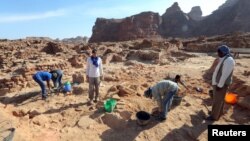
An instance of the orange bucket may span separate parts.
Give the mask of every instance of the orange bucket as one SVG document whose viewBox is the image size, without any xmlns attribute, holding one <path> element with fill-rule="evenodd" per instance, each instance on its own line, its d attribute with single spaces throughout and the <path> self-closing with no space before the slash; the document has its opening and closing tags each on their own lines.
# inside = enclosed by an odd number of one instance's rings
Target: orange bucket
<svg viewBox="0 0 250 141">
<path fill-rule="evenodd" d="M 237 95 L 233 93 L 230 93 L 230 92 L 226 94 L 225 98 L 225 102 L 229 104 L 236 104 L 237 102 Z"/>
</svg>

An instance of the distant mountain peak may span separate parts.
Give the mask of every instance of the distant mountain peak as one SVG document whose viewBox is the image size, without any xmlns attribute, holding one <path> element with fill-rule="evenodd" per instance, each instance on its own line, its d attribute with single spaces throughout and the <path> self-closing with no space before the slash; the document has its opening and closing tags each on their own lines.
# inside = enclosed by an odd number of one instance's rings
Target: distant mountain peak
<svg viewBox="0 0 250 141">
<path fill-rule="evenodd" d="M 65 38 L 61 40 L 62 42 L 69 43 L 79 43 L 77 44 L 83 43 L 87 43 L 89 38 L 85 36 L 84 37 L 80 36 L 78 36 L 74 38 L 73 37 L 71 38 Z"/>
<path fill-rule="evenodd" d="M 182 12 L 181 8 L 179 6 L 178 2 L 175 2 L 172 6 L 167 9 L 165 13 L 168 14 L 172 14 L 178 12 Z"/>
<path fill-rule="evenodd" d="M 200 7 L 201 6 L 194 6 L 194 8 L 193 6 L 191 10 L 188 14 L 188 16 L 193 19 L 193 20 L 198 21 L 202 20 L 202 11 Z"/>
</svg>

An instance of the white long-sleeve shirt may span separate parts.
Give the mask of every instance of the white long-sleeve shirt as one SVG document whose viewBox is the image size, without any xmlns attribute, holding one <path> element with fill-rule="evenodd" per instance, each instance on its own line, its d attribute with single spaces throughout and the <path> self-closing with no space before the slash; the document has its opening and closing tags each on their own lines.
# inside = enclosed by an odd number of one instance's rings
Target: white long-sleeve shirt
<svg viewBox="0 0 250 141">
<path fill-rule="evenodd" d="M 102 60 L 99 56 L 98 58 L 98 67 L 95 66 L 95 64 L 94 66 L 92 61 L 90 56 L 89 58 L 88 56 L 87 61 L 86 75 L 89 77 L 98 77 L 103 76 L 103 73 Z"/>
<path fill-rule="evenodd" d="M 232 57 L 228 57 L 224 62 L 223 64 L 222 63 L 226 56 L 223 56 L 225 57 L 219 59 L 219 62 L 215 69 L 214 73 L 213 74 L 212 81 L 212 85 L 216 85 L 221 88 L 224 86 L 225 82 L 229 76 L 232 72 L 234 68 L 235 64 L 235 62 L 233 58 Z M 217 75 L 221 65 L 222 65 L 223 65 L 222 71 L 222 75 L 221 76 L 218 84 L 217 85 L 216 79 Z"/>
</svg>

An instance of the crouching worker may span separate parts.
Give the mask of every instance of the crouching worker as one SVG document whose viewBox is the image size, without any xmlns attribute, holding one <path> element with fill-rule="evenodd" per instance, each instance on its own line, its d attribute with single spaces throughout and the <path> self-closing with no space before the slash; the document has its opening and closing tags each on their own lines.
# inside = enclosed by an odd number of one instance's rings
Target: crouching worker
<svg viewBox="0 0 250 141">
<path fill-rule="evenodd" d="M 50 85 L 50 81 L 52 78 L 52 74 L 48 72 L 44 71 L 41 71 L 37 72 L 37 73 L 33 75 L 33 79 L 38 83 L 41 88 L 42 92 L 42 99 L 45 100 L 46 100 L 47 97 L 46 88 L 44 81 L 48 82 L 47 83 L 48 88 L 49 90 L 51 89 Z"/>
<path fill-rule="evenodd" d="M 144 96 L 148 98 L 153 98 L 157 101 L 158 107 L 160 114 L 158 118 L 158 120 L 162 121 L 166 120 L 167 114 L 169 109 L 170 109 L 172 102 L 173 96 L 177 94 L 178 88 L 178 87 L 177 83 L 169 80 L 164 80 L 157 83 L 157 84 L 152 87 L 148 88 L 144 93 Z"/>
<path fill-rule="evenodd" d="M 62 79 L 63 73 L 61 70 L 53 70 L 50 72 L 52 75 L 52 79 L 54 87 L 55 90 L 58 91 L 63 87 L 62 83 Z"/>
</svg>

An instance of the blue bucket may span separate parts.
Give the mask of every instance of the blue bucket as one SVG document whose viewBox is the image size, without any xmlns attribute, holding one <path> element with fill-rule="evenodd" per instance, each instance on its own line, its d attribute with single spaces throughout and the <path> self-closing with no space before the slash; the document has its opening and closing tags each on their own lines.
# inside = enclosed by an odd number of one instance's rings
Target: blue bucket
<svg viewBox="0 0 250 141">
<path fill-rule="evenodd" d="M 72 88 L 71 89 L 71 84 L 70 83 L 66 83 L 64 86 L 64 91 L 66 92 L 70 92 Z"/>
</svg>

